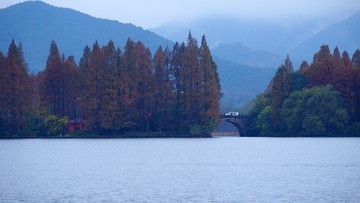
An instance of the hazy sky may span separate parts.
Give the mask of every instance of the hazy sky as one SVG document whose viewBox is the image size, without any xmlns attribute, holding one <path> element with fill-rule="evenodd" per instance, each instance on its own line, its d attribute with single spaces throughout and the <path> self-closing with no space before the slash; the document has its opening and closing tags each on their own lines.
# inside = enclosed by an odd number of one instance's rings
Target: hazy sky
<svg viewBox="0 0 360 203">
<path fill-rule="evenodd" d="M 360 10 L 360 0 L 100 0 L 44 0 L 44 2 L 57 6 L 71 8 L 91 15 L 97 17 L 115 20 L 126 23 L 130 23 L 147 28 L 153 28 L 169 22 L 187 23 L 198 18 L 205 16 L 212 16 L 237 17 L 243 19 L 267 20 L 280 22 L 303 19 L 305 20 L 320 19 L 342 19 L 355 12 Z M 24 1 L 14 0 L 0 0 L 0 9 Z"/>
</svg>

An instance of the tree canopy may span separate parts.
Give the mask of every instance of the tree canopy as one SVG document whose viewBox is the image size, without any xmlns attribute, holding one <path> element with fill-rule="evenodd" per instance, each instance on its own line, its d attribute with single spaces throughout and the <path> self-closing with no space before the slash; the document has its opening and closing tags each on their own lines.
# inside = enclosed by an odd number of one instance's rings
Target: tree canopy
<svg viewBox="0 0 360 203">
<path fill-rule="evenodd" d="M 254 135 L 261 135 L 270 136 L 274 135 L 289 136 L 322 136 L 345 135 L 360 135 L 360 70 L 358 62 L 360 57 L 360 51 L 358 50 L 353 54 L 352 61 L 345 50 L 341 55 L 337 46 L 331 55 L 328 45 L 323 45 L 320 49 L 314 56 L 314 61 L 309 65 L 305 60 L 298 70 L 294 72 L 289 57 L 286 58 L 284 65 L 280 66 L 266 91 L 255 100 L 255 105 L 249 116 L 248 125 L 249 130 L 254 132 Z"/>
<path fill-rule="evenodd" d="M 190 133 L 194 126 L 200 126 L 202 130 L 196 134 L 207 134 L 219 120 L 221 89 L 216 65 L 213 60 L 204 35 L 200 47 L 189 32 L 187 43 L 176 43 L 172 49 L 159 47 L 153 58 L 149 49 L 140 41 L 136 42 L 128 39 L 122 52 L 112 41 L 102 47 L 96 41 L 91 48 L 86 46 L 78 66 L 75 62 L 75 57 L 62 55 L 55 41 L 51 42 L 50 49 L 45 69 L 37 74 L 29 76 L 23 56 L 21 46 L 16 46 L 15 41 L 11 42 L 7 57 L 0 53 L 0 82 L 1 96 L 0 129 L 5 132 L 3 136 L 11 137 L 16 135 L 27 136 L 24 129 L 27 125 L 27 120 L 31 119 L 31 127 L 38 126 L 34 136 L 53 135 L 63 133 L 64 124 L 67 120 L 80 119 L 84 122 L 87 130 L 97 134 L 119 134 L 131 131 L 138 132 L 177 132 Z"/>
</svg>

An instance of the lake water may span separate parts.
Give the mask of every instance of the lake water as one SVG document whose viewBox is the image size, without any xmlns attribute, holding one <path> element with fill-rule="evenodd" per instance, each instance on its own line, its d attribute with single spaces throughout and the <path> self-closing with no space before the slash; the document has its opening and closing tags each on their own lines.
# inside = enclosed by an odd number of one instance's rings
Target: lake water
<svg viewBox="0 0 360 203">
<path fill-rule="evenodd" d="M 259 138 L 225 137 L 224 138 L 186 139 L 64 139 L 44 140 L 40 139 L 18 140 L 0 140 L 0 202 L 142 202 L 360 202 L 360 138 Z"/>
</svg>

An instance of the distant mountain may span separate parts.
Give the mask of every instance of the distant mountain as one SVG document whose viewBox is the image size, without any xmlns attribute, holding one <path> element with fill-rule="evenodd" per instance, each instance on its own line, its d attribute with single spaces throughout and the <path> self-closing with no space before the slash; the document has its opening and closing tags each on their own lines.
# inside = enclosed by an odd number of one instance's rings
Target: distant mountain
<svg viewBox="0 0 360 203">
<path fill-rule="evenodd" d="M 283 24 L 277 24 L 264 21 L 249 21 L 230 18 L 216 17 L 204 18 L 192 23 L 188 25 L 178 25 L 170 23 L 151 30 L 171 40 L 176 41 L 180 39 L 184 39 L 190 30 L 194 36 L 200 39 L 201 35 L 205 33 L 209 44 L 212 48 L 214 55 L 227 60 L 237 63 L 246 64 L 251 66 L 268 67 L 278 67 L 281 63 L 277 64 L 280 55 L 280 60 L 289 54 L 296 70 L 303 60 L 311 61 L 313 53 L 317 52 L 322 44 L 328 44 L 333 50 L 337 45 L 340 50 L 347 50 L 350 55 L 360 46 L 360 12 L 359 12 L 339 22 L 334 24 L 334 19 L 320 19 L 309 22 L 302 22 L 300 18 L 298 22 Z M 267 65 L 262 62 L 269 63 Z"/>
<path fill-rule="evenodd" d="M 71 9 L 55 7 L 39 1 L 30 1 L 21 3 L 0 10 L 0 50 L 6 54 L 9 45 L 12 39 L 22 43 L 26 61 L 29 65 L 30 72 L 36 72 L 44 68 L 49 51 L 51 41 L 55 40 L 61 52 L 67 55 L 74 55 L 78 62 L 86 45 L 91 47 L 97 39 L 100 45 L 105 45 L 109 40 L 113 40 L 115 44 L 122 48 L 125 44 L 126 40 L 130 38 L 135 41 L 141 40 L 147 46 L 151 49 L 153 54 L 160 44 L 164 47 L 168 46 L 172 47 L 172 42 L 154 33 L 135 26 L 131 24 L 125 24 L 115 21 L 96 18 Z"/>
<path fill-rule="evenodd" d="M 218 70 L 224 96 L 221 100 L 222 111 L 237 110 L 243 110 L 241 107 L 246 103 L 250 101 L 255 98 L 255 96 L 265 91 L 269 82 L 271 80 L 277 69 L 273 68 L 261 68 L 238 64 L 221 59 L 215 56 L 214 59 L 218 67 Z"/>
<path fill-rule="evenodd" d="M 243 64 L 249 66 L 264 68 L 275 68 L 280 66 L 283 61 L 285 57 L 281 57 L 271 52 L 267 51 L 263 51 L 253 50 L 249 48 L 245 47 L 240 43 L 230 44 L 222 43 L 211 50 L 212 54 L 220 58 L 234 63 Z"/>
<path fill-rule="evenodd" d="M 290 23 L 287 25 L 277 24 L 269 22 L 252 20 L 254 21 L 220 17 L 207 17 L 209 18 L 204 18 L 184 26 L 170 23 L 151 30 L 173 41 L 178 41 L 185 38 L 190 30 L 193 35 L 200 39 L 201 39 L 201 35 L 206 34 L 210 46 L 214 47 L 222 43 L 230 44 L 241 43 L 244 47 L 248 47 L 254 50 L 263 50 L 278 54 L 279 55 L 286 55 L 288 50 L 294 47 L 309 37 L 312 36 L 319 26 L 317 22 L 303 23 Z"/>
<path fill-rule="evenodd" d="M 310 63 L 313 59 L 313 53 L 315 53 L 319 50 L 321 45 L 325 44 L 329 45 L 332 50 L 337 46 L 342 51 L 346 50 L 351 57 L 356 49 L 360 48 L 360 12 L 357 13 L 338 23 L 332 25 L 321 31 L 315 35 L 305 41 L 290 51 L 291 55 L 299 59 L 306 59 Z"/>
</svg>

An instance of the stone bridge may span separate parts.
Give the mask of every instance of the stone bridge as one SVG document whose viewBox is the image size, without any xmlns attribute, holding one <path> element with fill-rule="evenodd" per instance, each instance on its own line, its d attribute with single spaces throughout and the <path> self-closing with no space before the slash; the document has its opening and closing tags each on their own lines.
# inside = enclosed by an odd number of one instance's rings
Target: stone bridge
<svg viewBox="0 0 360 203">
<path fill-rule="evenodd" d="M 240 136 L 247 136 L 245 128 L 245 116 L 240 115 L 238 116 L 228 116 L 222 115 L 221 118 L 221 122 L 227 122 L 231 124 L 236 127 L 237 130 Z"/>
</svg>

